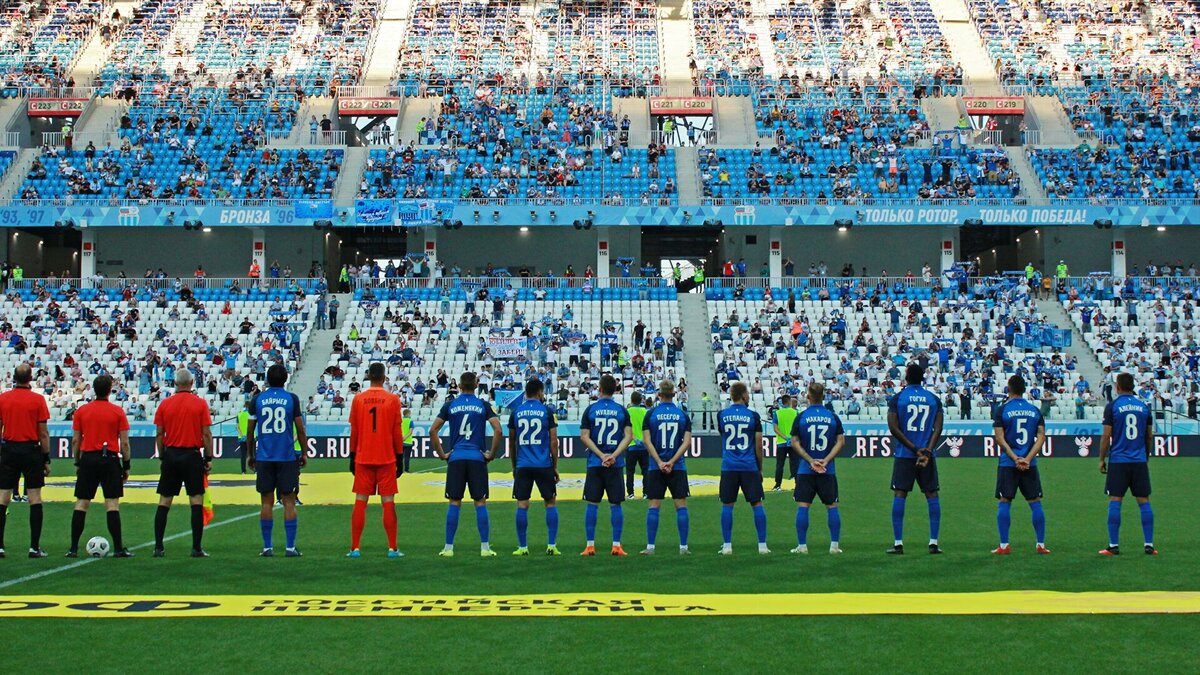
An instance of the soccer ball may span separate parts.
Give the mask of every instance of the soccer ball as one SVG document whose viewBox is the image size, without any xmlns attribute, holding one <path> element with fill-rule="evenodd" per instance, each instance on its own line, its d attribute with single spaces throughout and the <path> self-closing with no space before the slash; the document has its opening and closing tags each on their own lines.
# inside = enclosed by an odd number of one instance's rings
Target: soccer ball
<svg viewBox="0 0 1200 675">
<path fill-rule="evenodd" d="M 102 558 L 107 556 L 110 550 L 110 544 L 108 540 L 103 537 L 97 536 L 90 539 L 86 545 L 86 550 L 89 556 L 95 558 Z"/>
</svg>

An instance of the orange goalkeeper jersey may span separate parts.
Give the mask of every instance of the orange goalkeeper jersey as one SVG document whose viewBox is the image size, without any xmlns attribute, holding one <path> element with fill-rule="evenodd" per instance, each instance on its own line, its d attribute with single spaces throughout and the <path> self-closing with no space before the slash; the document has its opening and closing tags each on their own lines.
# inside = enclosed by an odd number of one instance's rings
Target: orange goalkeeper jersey
<svg viewBox="0 0 1200 675">
<path fill-rule="evenodd" d="M 371 386 L 354 397 L 350 412 L 350 449 L 356 456 L 356 464 L 377 465 L 394 464 L 403 451 L 402 413 L 400 397 L 380 387 Z"/>
</svg>

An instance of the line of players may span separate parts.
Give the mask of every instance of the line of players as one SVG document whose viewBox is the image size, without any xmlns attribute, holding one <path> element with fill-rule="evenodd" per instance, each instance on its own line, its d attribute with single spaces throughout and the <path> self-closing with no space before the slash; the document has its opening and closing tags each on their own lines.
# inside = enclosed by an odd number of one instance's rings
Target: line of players
<svg viewBox="0 0 1200 675">
<path fill-rule="evenodd" d="M 662 381 L 655 405 L 647 410 L 635 393 L 627 410 L 613 399 L 618 384 L 611 375 L 600 378 L 598 400 L 584 411 L 579 436 L 588 453 L 584 486 L 586 546 L 581 555 L 594 557 L 599 504 L 608 497 L 614 556 L 624 556 L 622 501 L 632 495 L 633 467 L 642 467 L 647 508 L 645 556 L 655 554 L 662 501 L 669 495 L 674 502 L 680 554 L 689 554 L 688 484 L 685 453 L 692 443 L 689 416 L 674 403 L 674 383 Z M 443 557 L 452 557 L 462 501 L 468 494 L 474 503 L 482 555 L 491 558 L 488 469 L 506 437 L 491 405 L 476 396 L 477 376 L 469 371 L 460 377 L 460 394 L 442 407 L 429 431 L 434 454 L 448 463 L 445 496 L 448 501 Z M 284 505 L 287 557 L 298 557 L 296 499 L 306 443 L 299 397 L 285 389 L 287 370 L 276 365 L 267 372 L 268 388 L 250 402 L 246 447 L 261 498 L 262 556 L 273 556 L 273 505 L 278 494 Z M 386 370 L 378 362 L 368 368 L 369 387 L 353 399 L 350 415 L 350 464 L 355 492 L 349 557 L 358 558 L 368 502 L 374 494 L 381 497 L 389 557 L 399 557 L 394 499 L 408 439 L 399 397 L 385 390 Z M 193 557 L 208 556 L 202 548 L 204 479 L 213 460 L 211 424 L 207 405 L 194 392 L 190 372 L 181 369 L 176 378 L 177 392 L 160 406 L 155 419 L 160 464 L 159 505 L 155 520 L 155 557 L 163 557 L 167 515 L 174 497 L 185 487 L 191 504 Z M 108 402 L 113 380 L 103 375 L 94 380 L 95 401 L 80 408 L 74 417 L 72 447 L 77 475 L 69 557 L 76 557 L 89 503 L 102 488 L 116 557 L 132 556 L 122 542 L 118 503 L 130 470 L 129 425 L 122 409 Z M 836 459 L 846 445 L 839 416 L 823 405 L 824 386 L 816 382 L 807 390 L 807 408 L 775 415 L 779 455 L 794 458 L 797 553 L 807 553 L 808 510 L 817 498 L 826 506 L 832 553 L 841 553 Z M 903 525 L 906 497 L 915 485 L 926 495 L 930 521 L 929 553 L 939 554 L 940 501 L 935 452 L 943 426 L 939 397 L 922 387 L 924 369 L 912 364 L 906 371 L 906 387 L 889 401 L 888 425 L 897 445 L 892 477 L 894 542 L 887 554 L 904 554 Z M 1100 455 L 1109 500 L 1109 545 L 1099 553 L 1117 556 L 1122 498 L 1130 491 L 1139 503 L 1146 554 L 1155 555 L 1148 463 L 1153 432 L 1149 407 L 1134 396 L 1132 375 L 1116 377 L 1117 398 L 1105 408 Z M 19 477 L 25 479 L 30 502 L 30 558 L 46 557 L 39 544 L 42 525 L 41 489 L 50 471 L 46 402 L 31 389 L 31 369 L 24 363 L 14 371 L 14 388 L 0 397 L 0 558 L 8 504 Z M 1018 490 L 1030 505 L 1038 554 L 1048 554 L 1038 458 L 1046 436 L 1041 412 L 1025 398 L 1025 381 L 1016 375 L 1008 381 L 1009 398 L 994 412 L 994 433 L 1001 451 L 996 481 L 998 554 L 1010 554 L 1011 503 Z M 508 448 L 513 470 L 518 546 L 513 555 L 528 555 L 528 514 L 534 485 L 546 504 L 547 554 L 557 555 L 557 431 L 553 411 L 544 403 L 542 382 L 531 379 L 509 421 Z M 720 482 L 722 554 L 731 554 L 734 506 L 740 493 L 752 506 L 760 553 L 768 553 L 762 472 L 763 425 L 759 414 L 750 409 L 747 386 L 736 382 L 730 388 L 731 405 L 717 415 L 724 448 Z"/>
</svg>

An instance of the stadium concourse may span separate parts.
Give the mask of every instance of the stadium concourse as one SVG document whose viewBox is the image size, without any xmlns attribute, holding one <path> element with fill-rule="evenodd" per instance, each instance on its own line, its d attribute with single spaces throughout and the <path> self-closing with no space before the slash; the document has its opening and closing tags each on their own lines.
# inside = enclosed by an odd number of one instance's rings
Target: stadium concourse
<svg viewBox="0 0 1200 675">
<path fill-rule="evenodd" d="M 618 627 L 633 670 L 744 668 L 750 644 L 698 636 L 771 634 L 800 637 L 810 668 L 867 671 L 914 661 L 935 672 L 1014 662 L 1012 646 L 1041 633 L 1036 668 L 1101 671 L 1134 659 L 1160 672 L 1194 671 L 1195 558 L 1200 552 L 1190 500 L 1200 458 L 1200 274 L 1200 113 L 1190 95 L 1200 83 L 1200 9 L 1176 0 L 661 0 L 13 0 L 0 14 L 0 617 L 53 617 L 44 631 L 10 631 L 5 661 L 16 668 L 158 669 L 164 649 L 188 668 L 261 670 L 274 661 L 315 672 L 396 662 L 431 672 L 479 666 L 467 656 L 487 652 L 501 670 L 612 668 L 611 629 L 591 616 L 657 615 L 658 632 Z M 266 617 L 327 616 L 320 626 L 289 622 L 290 641 L 267 645 L 252 623 Z M 796 669 L 795 649 L 754 649 L 759 666 Z M 509 631 L 453 617 L 521 613 Z M 405 616 L 399 658 L 395 626 L 337 616 Z M 194 650 L 196 634 L 219 636 L 221 650 Z M 890 639 L 914 630 L 940 642 Z"/>
</svg>

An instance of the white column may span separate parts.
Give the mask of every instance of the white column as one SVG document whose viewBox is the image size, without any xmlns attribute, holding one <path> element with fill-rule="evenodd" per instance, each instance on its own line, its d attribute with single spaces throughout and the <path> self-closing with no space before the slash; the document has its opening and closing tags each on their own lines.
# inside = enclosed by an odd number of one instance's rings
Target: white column
<svg viewBox="0 0 1200 675">
<path fill-rule="evenodd" d="M 957 257 L 957 252 L 955 240 L 949 235 L 944 234 L 941 243 L 940 268 L 940 272 L 943 273 L 953 268 Z"/>
<path fill-rule="evenodd" d="M 1125 278 L 1126 274 L 1126 258 L 1125 239 L 1121 229 L 1113 228 L 1112 257 L 1112 267 L 1111 271 L 1113 278 Z"/>
<path fill-rule="evenodd" d="M 772 236 L 770 240 L 770 249 L 768 263 L 771 287 L 778 287 L 782 286 L 782 241 L 776 236 Z"/>
<path fill-rule="evenodd" d="M 424 233 L 423 252 L 426 257 L 426 264 L 429 271 L 430 279 L 433 275 L 433 271 L 437 265 L 437 226 L 430 225 L 422 228 Z"/>
<path fill-rule="evenodd" d="M 251 253 L 253 262 L 257 262 L 260 272 L 260 278 L 266 278 L 268 275 L 268 265 L 266 260 L 265 237 L 265 231 L 261 228 L 251 228 L 252 234 L 252 249 Z M 247 265 L 246 268 L 248 271 L 251 265 Z"/>
<path fill-rule="evenodd" d="M 96 241 L 95 230 L 88 228 L 84 228 L 81 232 L 80 273 L 81 283 L 81 287 L 87 288 L 91 288 L 93 285 L 92 281 L 96 273 Z"/>
<path fill-rule="evenodd" d="M 595 271 L 596 275 L 596 284 L 597 288 L 603 288 L 609 285 L 610 272 L 611 268 L 610 253 L 610 243 L 606 235 L 599 235 L 597 239 L 597 259 Z"/>
</svg>

